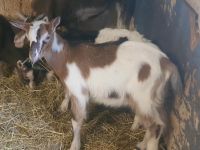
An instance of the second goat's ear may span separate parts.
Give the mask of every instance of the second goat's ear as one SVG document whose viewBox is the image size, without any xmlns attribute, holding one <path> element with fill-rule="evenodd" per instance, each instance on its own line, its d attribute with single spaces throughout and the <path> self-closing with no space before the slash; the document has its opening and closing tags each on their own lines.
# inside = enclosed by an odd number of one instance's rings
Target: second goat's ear
<svg viewBox="0 0 200 150">
<path fill-rule="evenodd" d="M 10 21 L 10 24 L 15 27 L 20 29 L 26 31 L 29 29 L 30 23 L 23 22 L 19 21 Z"/>
</svg>

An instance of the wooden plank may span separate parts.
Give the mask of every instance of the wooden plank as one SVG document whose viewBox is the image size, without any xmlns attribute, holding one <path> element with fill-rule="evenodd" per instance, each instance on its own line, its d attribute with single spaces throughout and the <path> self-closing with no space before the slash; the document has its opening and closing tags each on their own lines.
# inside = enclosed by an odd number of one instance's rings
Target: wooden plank
<svg viewBox="0 0 200 150">
<path fill-rule="evenodd" d="M 200 1 L 198 0 L 186 0 L 186 1 L 195 11 L 199 16 L 200 14 Z"/>
<path fill-rule="evenodd" d="M 198 21 L 197 19 L 199 28 L 200 31 L 200 0 L 186 0 L 186 1 L 192 8 L 196 13 L 198 16 Z"/>
<path fill-rule="evenodd" d="M 11 18 L 17 18 L 17 17 L 16 13 L 19 12 L 23 13 L 22 14 L 30 16 L 32 13 L 32 11 L 31 4 L 33 0 L 0 0 L 0 14 L 1 14 L 6 17 Z"/>
</svg>

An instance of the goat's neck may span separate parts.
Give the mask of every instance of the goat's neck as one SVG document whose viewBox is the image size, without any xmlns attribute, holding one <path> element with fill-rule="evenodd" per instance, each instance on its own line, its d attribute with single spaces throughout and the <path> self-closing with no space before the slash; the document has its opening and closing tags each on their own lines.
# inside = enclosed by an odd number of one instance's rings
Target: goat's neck
<svg viewBox="0 0 200 150">
<path fill-rule="evenodd" d="M 58 77 L 59 77 L 61 81 L 65 81 L 64 80 L 67 74 L 67 70 L 66 65 L 68 57 L 69 53 L 68 55 L 69 48 L 68 43 L 63 39 L 58 34 L 54 33 L 50 41 L 46 46 L 43 55 L 47 62 L 54 71 Z M 61 49 L 56 49 L 58 48 L 63 48 Z"/>
</svg>

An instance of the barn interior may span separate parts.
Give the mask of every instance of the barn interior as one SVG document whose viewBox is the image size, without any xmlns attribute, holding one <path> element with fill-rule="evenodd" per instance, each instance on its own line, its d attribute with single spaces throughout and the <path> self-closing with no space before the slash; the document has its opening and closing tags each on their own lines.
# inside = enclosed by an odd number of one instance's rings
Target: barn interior
<svg viewBox="0 0 200 150">
<path fill-rule="evenodd" d="M 161 144 L 159 149 L 178 150 L 193 150 L 200 147 L 200 131 L 200 109 L 200 58 L 200 2 L 197 0 L 96 0 L 33 0 L 28 1 L 24 0 L 0 0 L 0 14 L 9 20 L 16 20 L 20 19 L 19 12 L 27 17 L 37 16 L 43 13 L 51 19 L 57 16 L 61 16 L 62 21 L 58 32 L 65 38 L 71 41 L 80 42 L 93 42 L 101 29 L 106 28 L 110 28 L 127 29 L 131 31 L 136 30 L 161 48 L 176 65 L 179 69 L 184 87 L 182 97 L 176 97 L 175 101 L 170 101 L 168 105 L 173 104 L 173 109 L 170 116 L 173 129 L 167 144 Z M 5 46 L 3 43 L 7 37 L 0 35 L 0 62 L 5 62 L 12 66 L 4 73 L 1 72 L 5 71 L 2 63 L 0 63 L 0 139 L 0 149 L 51 149 L 53 150 L 69 148 L 72 140 L 71 119 L 70 111 L 55 117 L 54 112 L 57 107 L 61 104 L 63 96 L 63 90 L 58 80 L 49 81 L 45 81 L 33 89 L 23 85 L 20 81 L 18 76 L 15 72 L 8 76 L 7 73 L 14 69 L 11 67 L 16 64 L 18 59 L 22 59 L 27 55 L 28 47 L 21 49 L 15 48 L 12 42 L 14 37 L 9 40 L 10 44 Z M 134 148 L 137 142 L 141 141 L 144 135 L 144 131 L 142 130 L 131 132 L 130 128 L 133 122 L 134 115 L 130 110 L 124 109 L 110 109 L 100 106 L 92 105 L 89 117 L 84 126 L 82 134 L 82 145 L 81 149 L 92 150 L 98 149 L 107 150 L 129 150 Z M 17 33 L 19 31 L 14 28 L 7 30 L 13 30 L 13 33 L 9 31 L 4 32 L 3 26 L 3 22 L 0 21 L 0 33 L 9 34 Z"/>
</svg>

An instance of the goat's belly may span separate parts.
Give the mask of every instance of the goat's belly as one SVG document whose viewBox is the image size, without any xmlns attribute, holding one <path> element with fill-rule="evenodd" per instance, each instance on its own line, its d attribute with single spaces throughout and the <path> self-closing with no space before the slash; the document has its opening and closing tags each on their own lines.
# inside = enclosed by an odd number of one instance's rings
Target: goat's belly
<svg viewBox="0 0 200 150">
<path fill-rule="evenodd" d="M 101 69 L 101 68 L 92 69 L 90 72 L 90 75 L 86 82 L 90 95 L 92 98 L 91 100 L 97 103 L 103 104 L 109 106 L 115 107 L 119 107 L 127 104 L 126 100 L 126 96 L 127 94 L 132 96 L 134 102 L 135 102 L 139 105 L 141 105 L 142 109 L 147 112 L 151 111 L 151 102 L 152 104 L 151 95 L 151 90 L 154 85 L 155 80 L 159 77 L 160 71 L 158 68 L 156 72 L 152 71 L 149 77 L 144 81 L 138 81 L 138 74 L 140 67 L 140 65 L 125 66 L 116 62 L 116 65 L 114 64 L 111 66 L 106 67 Z"/>
<path fill-rule="evenodd" d="M 98 104 L 102 104 L 106 106 L 115 107 L 120 107 L 124 105 L 125 105 L 124 100 L 124 98 L 112 98 L 98 97 L 93 97 L 89 100 Z"/>
<path fill-rule="evenodd" d="M 129 81 L 130 81 L 131 75 L 133 76 L 132 72 L 129 70 L 124 70 L 120 72 L 120 69 L 114 66 L 111 67 L 109 67 L 101 69 L 97 68 L 98 69 L 93 69 L 90 71 L 90 75 L 88 79 L 87 80 L 87 85 L 90 92 L 90 95 L 95 98 L 101 99 L 102 98 L 109 98 L 109 96 L 112 97 L 113 93 L 115 93 L 114 95 L 116 96 L 113 96 L 118 98 L 123 96 L 125 92 Z"/>
</svg>

